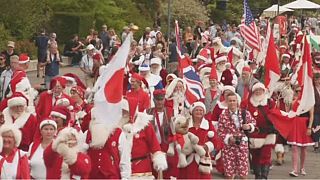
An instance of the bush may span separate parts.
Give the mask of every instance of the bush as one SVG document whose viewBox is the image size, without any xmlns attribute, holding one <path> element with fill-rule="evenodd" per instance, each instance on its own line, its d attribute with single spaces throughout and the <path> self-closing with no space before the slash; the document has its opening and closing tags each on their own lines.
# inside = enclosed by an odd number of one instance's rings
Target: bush
<svg viewBox="0 0 320 180">
<path fill-rule="evenodd" d="M 15 48 L 18 53 L 24 53 L 28 54 L 28 55 L 30 58 L 32 60 L 37 58 L 37 49 L 34 43 L 29 40 L 21 40 L 16 42 L 15 43 Z"/>
<path fill-rule="evenodd" d="M 9 40 L 13 40 L 13 39 L 10 34 L 9 30 L 6 29 L 2 23 L 0 25 L 0 49 L 1 51 L 5 49 L 7 49 L 7 43 Z"/>
</svg>

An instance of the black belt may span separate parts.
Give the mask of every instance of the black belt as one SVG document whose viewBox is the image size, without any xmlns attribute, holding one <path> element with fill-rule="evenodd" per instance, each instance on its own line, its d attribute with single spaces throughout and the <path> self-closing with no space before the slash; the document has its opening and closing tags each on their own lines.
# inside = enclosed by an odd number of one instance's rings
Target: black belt
<svg viewBox="0 0 320 180">
<path fill-rule="evenodd" d="M 208 164 L 201 162 L 199 162 L 199 165 L 205 166 L 209 166 L 208 167 L 212 165 L 208 163 Z"/>
<path fill-rule="evenodd" d="M 139 160 L 143 160 L 149 157 L 147 156 L 140 156 L 142 157 L 131 158 L 131 162 L 137 161 Z"/>
</svg>

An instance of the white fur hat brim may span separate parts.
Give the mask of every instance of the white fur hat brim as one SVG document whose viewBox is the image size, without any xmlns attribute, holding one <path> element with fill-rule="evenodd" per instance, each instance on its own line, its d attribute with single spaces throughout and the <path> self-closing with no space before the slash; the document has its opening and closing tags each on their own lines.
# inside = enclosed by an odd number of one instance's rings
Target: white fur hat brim
<svg viewBox="0 0 320 180">
<path fill-rule="evenodd" d="M 253 92 L 258 89 L 261 89 L 266 90 L 265 85 L 259 82 L 255 84 L 254 84 L 252 88 L 252 92 Z"/>
<path fill-rule="evenodd" d="M 159 58 L 152 58 L 150 61 L 150 65 L 155 64 L 161 65 L 162 64 L 162 60 Z"/>
<path fill-rule="evenodd" d="M 223 56 L 219 57 L 215 59 L 215 63 L 217 64 L 224 61 L 227 61 L 227 56 Z"/>
<path fill-rule="evenodd" d="M 27 102 L 25 98 L 21 97 L 15 97 L 8 100 L 8 106 L 9 108 L 14 106 L 18 106 L 21 105 L 26 106 Z"/>
<path fill-rule="evenodd" d="M 234 87 L 229 85 L 226 85 L 222 87 L 222 92 L 226 92 L 224 91 L 229 90 L 234 93 L 235 93 L 235 88 Z"/>
<path fill-rule="evenodd" d="M 59 112 L 53 111 L 50 113 L 50 116 L 54 116 L 64 119 L 68 118 L 66 116 L 66 115 L 63 114 Z"/>
<path fill-rule="evenodd" d="M 41 130 L 43 126 L 48 125 L 52 125 L 56 130 L 57 128 L 57 123 L 53 120 L 43 120 L 40 124 L 39 129 L 40 127 L 40 131 Z"/>
<path fill-rule="evenodd" d="M 203 108 L 204 112 L 205 115 L 206 111 L 206 108 L 204 104 L 205 103 L 203 103 L 199 101 L 194 103 L 190 106 L 190 111 L 191 115 L 193 111 L 196 107 L 200 107 Z"/>
<path fill-rule="evenodd" d="M 1 137 L 3 133 L 10 131 L 13 133 L 15 139 L 15 143 L 16 147 L 19 147 L 20 143 L 21 143 L 22 135 L 21 131 L 12 124 L 5 124 L 1 126 L 0 131 L 0 133 Z"/>
</svg>

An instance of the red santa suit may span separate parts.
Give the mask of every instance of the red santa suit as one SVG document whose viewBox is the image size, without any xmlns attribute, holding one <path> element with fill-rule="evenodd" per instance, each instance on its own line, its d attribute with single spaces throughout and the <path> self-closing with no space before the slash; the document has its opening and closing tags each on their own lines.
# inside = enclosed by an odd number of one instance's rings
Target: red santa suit
<svg viewBox="0 0 320 180">
<path fill-rule="evenodd" d="M 49 90 L 41 93 L 39 98 L 39 102 L 36 107 L 37 117 L 40 121 L 49 116 L 52 109 L 56 104 L 59 99 L 65 98 L 72 104 L 71 102 L 73 102 L 69 96 L 63 93 L 62 93 L 58 96 L 53 96 L 53 94 L 51 90 Z M 51 89 L 58 83 L 60 83 L 62 87 L 65 87 L 65 79 L 61 77 L 56 77 L 58 78 L 53 79 L 50 84 L 50 89 Z"/>
<path fill-rule="evenodd" d="M 231 117 L 231 113 L 228 108 L 221 113 L 218 124 L 218 134 L 224 141 L 225 145 L 222 151 L 222 155 L 224 166 L 224 172 L 226 176 L 233 176 L 238 174 L 240 176 L 247 176 L 249 171 L 248 166 L 248 139 L 243 130 L 240 128 L 244 122 L 242 118 L 242 113 L 239 109 Z M 254 130 L 255 120 L 251 115 L 250 112 L 246 111 L 246 124 L 249 124 L 251 126 L 250 130 L 251 134 Z M 235 137 L 239 137 L 241 140 L 239 145 L 235 144 L 229 144 L 229 139 L 231 136 Z"/>
<path fill-rule="evenodd" d="M 88 155 L 78 150 L 80 149 L 79 145 L 81 142 L 79 141 L 80 137 L 76 129 L 69 127 L 63 129 L 59 132 L 58 137 L 45 149 L 44 154 L 44 161 L 46 166 L 47 172 L 47 179 L 68 179 L 72 178 L 75 179 L 84 178 L 88 178 L 91 170 L 91 161 Z M 76 148 L 69 148 L 68 145 L 63 141 L 66 141 L 68 136 L 72 134 L 75 135 L 77 140 L 78 144 Z"/>
<path fill-rule="evenodd" d="M 167 167 L 167 163 L 165 155 L 161 150 L 160 145 L 158 141 L 154 130 L 150 121 L 153 117 L 144 113 L 135 113 L 138 103 L 136 99 L 128 99 L 129 105 L 130 119 L 129 123 L 125 124 L 123 128 L 127 135 L 126 136 L 131 147 L 131 161 L 132 177 L 142 177 L 146 178 L 149 177 L 153 177 L 152 173 L 154 168 L 155 171 L 164 171 Z"/>
<path fill-rule="evenodd" d="M 29 146 L 33 141 L 35 133 L 37 130 L 37 121 L 35 116 L 26 111 L 22 113 L 19 117 L 15 118 L 13 118 L 10 112 L 10 107 L 16 106 L 18 105 L 22 105 L 26 107 L 27 102 L 25 98 L 21 96 L 17 93 L 15 93 L 8 101 L 8 106 L 3 112 L 5 124 L 7 125 L 12 124 L 14 125 L 21 130 L 22 134 L 22 139 L 18 149 L 20 149 L 24 151 L 28 151 L 29 147 Z"/>
<path fill-rule="evenodd" d="M 168 87 L 167 85 L 165 99 L 166 99 L 165 106 L 168 107 L 168 113 L 169 117 L 177 116 L 179 114 L 184 110 L 185 106 L 185 100 L 186 84 L 184 80 L 179 78 L 174 78 L 172 82 L 171 82 Z M 183 89 L 181 93 L 182 93 L 183 97 L 176 97 L 174 93 L 176 86 L 178 82 L 181 82 L 183 85 Z"/>
<path fill-rule="evenodd" d="M 31 179 L 30 176 L 30 172 L 27 155 L 26 156 L 26 152 L 23 151 L 16 148 L 15 147 L 10 155 L 6 157 L 5 156 L 2 152 L 0 158 L 0 169 L 1 179 Z"/>
<path fill-rule="evenodd" d="M 210 154 L 214 149 L 218 151 L 222 148 L 223 144 L 220 138 L 218 137 L 216 132 L 213 126 L 210 122 L 203 118 L 201 121 L 199 129 L 193 126 L 193 121 L 190 121 L 189 128 L 189 132 L 190 132 L 197 136 L 199 139 L 198 145 L 202 146 L 206 145 L 208 148 L 208 152 L 206 153 Z M 189 163 L 187 167 L 183 168 L 181 168 L 179 174 L 179 178 L 184 179 L 211 179 L 212 177 L 211 173 L 207 174 L 205 174 L 199 171 L 199 167 L 200 159 L 199 155 L 195 153 L 192 153 L 188 159 Z M 192 104 L 190 108 L 191 113 L 195 107 L 199 106 L 205 109 L 205 108 L 204 104 L 200 102 L 195 102 L 197 103 Z"/>
</svg>

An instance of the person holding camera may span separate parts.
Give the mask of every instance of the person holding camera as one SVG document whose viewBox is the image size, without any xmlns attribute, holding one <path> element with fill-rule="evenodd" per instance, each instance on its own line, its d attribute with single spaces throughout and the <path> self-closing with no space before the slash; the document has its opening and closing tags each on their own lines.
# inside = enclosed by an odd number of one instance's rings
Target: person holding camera
<svg viewBox="0 0 320 180">
<path fill-rule="evenodd" d="M 255 128 L 256 121 L 255 120 L 248 111 L 239 109 L 240 100 L 240 96 L 234 93 L 229 93 L 226 97 L 227 109 L 223 111 L 219 118 L 218 127 L 218 134 L 224 141 L 225 145 L 222 151 L 222 155 L 225 171 L 225 175 L 227 179 L 234 179 L 237 174 L 241 179 L 245 179 L 247 177 L 249 169 L 248 163 L 249 159 L 248 155 L 249 155 L 248 139 L 247 134 L 254 132 Z"/>
<path fill-rule="evenodd" d="M 80 64 L 80 68 L 85 74 L 85 81 L 86 87 L 92 88 L 94 84 L 94 75 L 93 70 L 94 62 L 93 58 L 95 51 L 95 47 L 91 44 L 90 44 L 86 47 L 87 53 L 82 58 Z"/>
<path fill-rule="evenodd" d="M 266 114 L 269 114 L 271 109 L 275 108 L 275 102 L 268 98 L 267 92 L 264 84 L 259 82 L 253 85 L 252 89 L 252 93 L 248 105 L 248 110 L 255 119 L 256 120 L 257 132 L 250 134 L 249 144 L 250 146 L 250 151 L 252 158 L 251 164 L 255 175 L 255 179 L 268 179 L 269 169 L 271 165 L 271 153 L 273 148 L 276 141 L 276 130 L 269 118 Z"/>
</svg>

